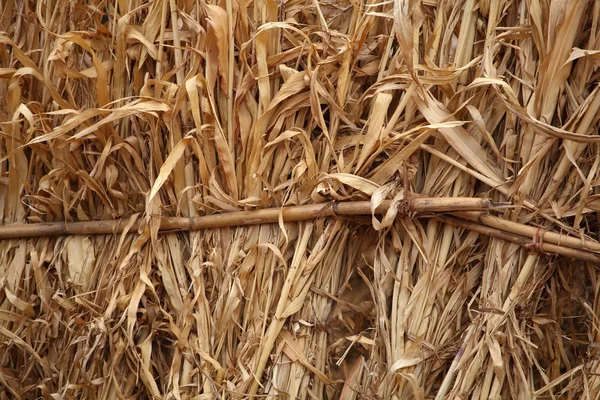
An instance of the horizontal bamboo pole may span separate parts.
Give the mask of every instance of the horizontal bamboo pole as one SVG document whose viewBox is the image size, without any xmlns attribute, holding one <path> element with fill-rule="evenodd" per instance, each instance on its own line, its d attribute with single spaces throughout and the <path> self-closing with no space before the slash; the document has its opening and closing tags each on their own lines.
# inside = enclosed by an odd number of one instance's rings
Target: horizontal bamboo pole
<svg viewBox="0 0 600 400">
<path fill-rule="evenodd" d="M 592 253 L 600 251 L 600 243 L 589 240 L 583 241 L 579 238 L 548 231 L 500 218 L 484 212 L 505 207 L 505 204 L 496 204 L 487 199 L 475 198 L 435 198 L 415 197 L 397 204 L 400 218 L 408 213 L 421 214 L 434 214 L 440 221 L 486 235 L 495 237 L 525 246 L 533 246 L 538 250 L 548 253 L 594 262 L 600 262 L 600 255 Z M 295 222 L 335 216 L 365 216 L 371 214 L 371 203 L 367 201 L 350 201 L 344 202 L 324 203 L 247 211 L 240 211 L 189 218 L 177 217 L 158 217 L 160 223 L 159 232 L 173 232 L 278 223 L 280 218 L 285 222 Z M 137 232 L 146 220 L 138 220 L 131 224 L 126 220 L 102 220 L 96 221 L 36 223 L 26 224 L 15 224 L 0 226 L 0 240 L 50 236 L 114 234 L 122 233 L 129 224 L 129 232 Z M 391 206 L 393 201 L 385 200 L 375 210 L 375 214 L 384 214 Z M 452 216 L 436 214 L 451 212 Z"/>
<path fill-rule="evenodd" d="M 160 232 L 183 231 L 277 223 L 281 215 L 283 222 L 293 222 L 309 220 L 323 217 L 338 216 L 371 215 L 371 205 L 369 201 L 351 201 L 347 202 L 321 203 L 316 204 L 223 213 L 190 218 L 176 217 L 160 217 Z M 8 239 L 47 236 L 72 235 L 119 234 L 127 227 L 127 220 L 101 220 L 100 221 L 58 222 L 22 224 L 15 224 L 0 226 L 0 239 Z M 417 213 L 432 213 L 458 211 L 474 211 L 489 210 L 499 206 L 487 199 L 475 198 L 453 198 L 414 198 L 401 202 L 398 207 L 401 215 L 408 212 Z M 393 201 L 385 200 L 376 209 L 377 214 L 386 213 Z M 136 232 L 144 221 L 137 221 L 130 227 L 130 231 Z"/>
<path fill-rule="evenodd" d="M 527 237 L 532 238 L 539 234 L 540 241 L 573 248 L 587 250 L 600 253 L 600 243 L 590 240 L 582 240 L 581 238 L 544 230 L 531 226 L 503 219 L 490 214 L 474 212 L 458 212 L 452 214 L 455 216 L 477 222 L 490 227 Z"/>
<path fill-rule="evenodd" d="M 488 226 L 480 224 L 476 222 L 447 215 L 438 215 L 434 217 L 442 222 L 459 227 L 485 235 L 497 238 L 514 243 L 518 244 L 524 247 L 531 247 L 532 250 L 550 254 L 554 254 L 567 257 L 596 263 L 600 263 L 600 255 L 595 254 L 588 251 L 539 241 L 536 245 L 531 238 L 508 232 Z"/>
</svg>

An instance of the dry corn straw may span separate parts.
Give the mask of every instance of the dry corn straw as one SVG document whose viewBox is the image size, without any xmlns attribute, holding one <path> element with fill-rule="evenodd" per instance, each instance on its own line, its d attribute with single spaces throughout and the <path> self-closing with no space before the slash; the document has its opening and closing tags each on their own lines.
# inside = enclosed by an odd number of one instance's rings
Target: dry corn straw
<svg viewBox="0 0 600 400">
<path fill-rule="evenodd" d="M 600 395 L 600 242 L 599 113 L 600 1 L 582 0 L 102 0 L 0 0 L 0 399 L 491 399 L 598 399 Z"/>
</svg>

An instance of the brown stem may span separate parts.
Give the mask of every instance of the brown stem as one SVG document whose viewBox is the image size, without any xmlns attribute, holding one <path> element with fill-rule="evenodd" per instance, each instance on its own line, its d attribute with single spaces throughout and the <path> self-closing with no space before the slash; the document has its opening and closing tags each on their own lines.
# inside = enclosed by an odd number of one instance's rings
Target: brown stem
<svg viewBox="0 0 600 400">
<path fill-rule="evenodd" d="M 468 220 L 446 215 L 437 215 L 435 218 L 445 223 L 449 224 L 482 234 L 518 244 L 524 247 L 530 246 L 533 242 L 530 238 L 484 225 Z M 600 256 L 589 251 L 548 243 L 535 243 L 536 249 L 549 254 L 554 254 L 571 258 L 598 263 L 600 262 Z"/>
<path fill-rule="evenodd" d="M 331 216 L 371 215 L 370 201 L 352 201 L 347 202 L 316 204 L 278 208 L 263 209 L 250 211 L 238 211 L 190 218 L 178 217 L 160 217 L 161 222 L 160 231 L 181 231 L 277 223 L 281 214 L 284 222 L 302 221 Z M 126 220 L 99 220 L 101 221 L 59 222 L 23 224 L 15 224 L 0 226 L 0 239 L 7 239 L 45 236 L 74 235 L 115 234 L 122 232 L 127 224 Z M 492 209 L 495 205 L 487 199 L 475 198 L 414 198 L 401 204 L 400 209 L 406 209 L 415 213 L 431 212 L 472 211 Z M 381 203 L 376 210 L 377 214 L 385 213 L 393 203 L 388 200 Z M 144 221 L 136 221 L 129 230 L 137 231 Z"/>
<path fill-rule="evenodd" d="M 493 215 L 474 212 L 458 212 L 452 214 L 455 216 L 477 222 L 484 225 L 504 231 L 523 236 L 530 237 L 534 237 L 539 229 L 535 227 L 503 219 Z M 551 231 L 541 230 L 540 237 L 540 241 L 551 243 L 556 245 L 591 251 L 600 253 L 600 243 L 596 242 L 591 239 L 582 240 L 578 237 L 570 236 Z"/>
<path fill-rule="evenodd" d="M 600 243 L 559 234 L 555 232 L 542 231 L 538 228 L 502 219 L 493 215 L 474 212 L 496 209 L 505 205 L 494 204 L 487 199 L 475 198 L 432 198 L 416 197 L 397 204 L 401 218 L 407 210 L 412 213 L 453 213 L 453 216 L 443 215 L 434 215 L 439 221 L 525 246 L 532 246 L 532 238 L 539 238 L 540 243 L 534 243 L 537 249 L 544 252 L 594 262 L 600 262 L 600 256 L 591 252 L 600 252 Z M 207 229 L 277 223 L 281 215 L 283 222 L 296 222 L 334 216 L 358 216 L 371 214 L 371 203 L 367 201 L 348 201 L 350 202 L 326 203 L 245 211 L 240 211 L 189 218 L 177 217 L 160 217 L 160 232 L 191 231 Z M 0 240 L 47 236 L 113 234 L 122 233 L 128 224 L 127 220 L 101 220 L 96 221 L 35 223 L 27 224 L 15 224 L 0 226 Z M 375 210 L 376 214 L 386 213 L 393 201 L 385 200 Z M 146 221 L 138 220 L 133 223 L 129 230 L 136 233 Z"/>
</svg>

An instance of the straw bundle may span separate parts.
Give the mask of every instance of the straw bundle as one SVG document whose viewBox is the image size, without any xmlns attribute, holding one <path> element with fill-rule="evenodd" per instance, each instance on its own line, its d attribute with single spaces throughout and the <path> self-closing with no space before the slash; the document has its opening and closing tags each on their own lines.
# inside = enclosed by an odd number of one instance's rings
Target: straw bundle
<svg viewBox="0 0 600 400">
<path fill-rule="evenodd" d="M 0 381 L 0 399 L 235 398 L 333 399 L 596 398 L 600 397 L 599 324 L 600 309 L 599 234 L 600 180 L 598 57 L 600 53 L 600 1 L 421 0 L 369 1 L 266 0 L 46 1 L 0 0 Z"/>
</svg>

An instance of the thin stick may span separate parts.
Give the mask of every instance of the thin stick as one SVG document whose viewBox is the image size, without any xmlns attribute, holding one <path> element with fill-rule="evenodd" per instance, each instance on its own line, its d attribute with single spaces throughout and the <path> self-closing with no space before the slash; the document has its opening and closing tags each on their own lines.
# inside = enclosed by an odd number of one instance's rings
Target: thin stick
<svg viewBox="0 0 600 400">
<path fill-rule="evenodd" d="M 524 247 L 533 245 L 531 239 L 527 237 L 504 231 L 471 221 L 445 215 L 438 215 L 434 217 L 443 222 L 472 231 L 518 244 Z M 543 252 L 591 262 L 600 263 L 600 256 L 590 252 L 583 250 L 543 242 L 537 244 L 538 250 Z"/>
<path fill-rule="evenodd" d="M 160 217 L 161 222 L 159 231 L 183 231 L 277 223 L 281 214 L 284 222 L 295 222 L 333 216 L 371 215 L 370 201 L 349 202 L 328 203 L 265 209 L 250 211 L 240 211 L 189 218 L 181 217 Z M 122 232 L 127 224 L 127 220 L 102 220 L 98 221 L 62 222 L 0 225 L 0 239 L 8 239 L 45 236 L 74 235 L 117 234 Z M 400 203 L 399 209 L 414 213 L 428 213 L 458 211 L 477 211 L 492 209 L 497 206 L 487 199 L 475 198 L 413 198 L 405 202 Z M 383 202 L 376 210 L 376 214 L 385 213 L 393 203 L 389 200 Z M 144 221 L 136 221 L 131 228 L 132 233 L 137 231 Z"/>
<path fill-rule="evenodd" d="M 458 217 L 471 220 L 497 229 L 528 237 L 534 237 L 538 228 L 531 226 L 503 219 L 493 215 L 473 212 L 460 212 L 452 214 Z M 600 253 L 600 243 L 594 241 L 590 239 L 586 240 L 582 240 L 578 237 L 570 236 L 550 231 L 542 230 L 540 234 L 540 241 L 547 242 L 561 246 L 565 246 L 578 249 L 582 249 Z"/>
<path fill-rule="evenodd" d="M 505 220 L 486 214 L 473 213 L 505 206 L 493 203 L 489 199 L 474 198 L 450 198 L 412 198 L 399 204 L 400 216 L 405 212 L 416 213 L 451 213 L 455 216 L 437 215 L 433 216 L 443 222 L 483 234 L 526 246 L 531 246 L 537 230 L 540 242 L 537 247 L 544 252 L 592 262 L 600 262 L 600 256 L 591 252 L 600 250 L 600 244 L 588 240 L 584 242 L 579 239 L 552 232 L 541 231 L 537 228 Z M 177 217 L 160 217 L 161 222 L 159 232 L 194 231 L 208 229 L 278 223 L 280 214 L 284 222 L 296 222 L 334 216 L 358 216 L 371 214 L 371 205 L 369 201 L 345 202 L 318 204 L 233 212 L 191 218 Z M 127 220 L 102 220 L 96 221 L 15 224 L 0 226 L 0 240 L 48 236 L 75 235 L 117 234 L 123 232 L 127 224 Z M 392 205 L 392 201 L 386 200 L 376 208 L 375 214 L 384 214 Z M 131 232 L 137 232 L 145 221 L 139 219 L 130 228 Z"/>
</svg>

